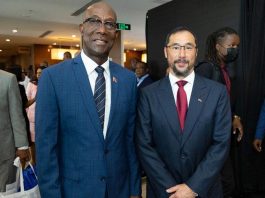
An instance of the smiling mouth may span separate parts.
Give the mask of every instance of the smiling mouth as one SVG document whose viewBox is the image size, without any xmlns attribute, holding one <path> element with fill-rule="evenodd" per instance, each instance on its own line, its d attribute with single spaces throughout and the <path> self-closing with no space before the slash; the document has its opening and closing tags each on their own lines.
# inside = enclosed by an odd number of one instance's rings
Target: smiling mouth
<svg viewBox="0 0 265 198">
<path fill-rule="evenodd" d="M 105 45 L 107 42 L 108 41 L 97 39 L 93 41 L 96 42 L 94 43 L 101 45 Z"/>
</svg>

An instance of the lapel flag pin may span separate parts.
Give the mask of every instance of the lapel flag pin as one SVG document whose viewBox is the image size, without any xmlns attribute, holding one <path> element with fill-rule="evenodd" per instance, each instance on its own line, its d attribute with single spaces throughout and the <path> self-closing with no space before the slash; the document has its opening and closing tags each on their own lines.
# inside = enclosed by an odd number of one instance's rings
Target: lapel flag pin
<svg viewBox="0 0 265 198">
<path fill-rule="evenodd" d="M 114 77 L 112 79 L 114 83 L 117 83 L 117 79 L 118 78 Z"/>
<path fill-rule="evenodd" d="M 202 102 L 202 99 L 198 98 L 198 101 L 201 102 Z"/>
</svg>

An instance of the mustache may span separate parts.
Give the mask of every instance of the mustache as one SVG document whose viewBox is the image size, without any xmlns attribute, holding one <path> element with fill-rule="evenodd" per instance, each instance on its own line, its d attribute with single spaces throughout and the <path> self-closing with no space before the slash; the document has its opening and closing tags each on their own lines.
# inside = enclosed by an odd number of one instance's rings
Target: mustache
<svg viewBox="0 0 265 198">
<path fill-rule="evenodd" d="M 186 63 L 184 64 L 189 63 L 189 61 L 185 59 L 178 59 L 174 61 L 174 64 L 179 63 Z"/>
</svg>

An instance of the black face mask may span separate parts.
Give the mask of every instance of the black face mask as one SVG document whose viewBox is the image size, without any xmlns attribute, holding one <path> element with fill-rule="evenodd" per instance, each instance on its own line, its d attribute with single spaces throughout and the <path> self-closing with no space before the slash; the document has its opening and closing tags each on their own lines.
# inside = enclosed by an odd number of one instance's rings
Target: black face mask
<svg viewBox="0 0 265 198">
<path fill-rule="evenodd" d="M 227 55 L 225 57 L 225 62 L 227 63 L 234 62 L 238 57 L 238 52 L 239 52 L 238 48 L 227 48 Z"/>
</svg>

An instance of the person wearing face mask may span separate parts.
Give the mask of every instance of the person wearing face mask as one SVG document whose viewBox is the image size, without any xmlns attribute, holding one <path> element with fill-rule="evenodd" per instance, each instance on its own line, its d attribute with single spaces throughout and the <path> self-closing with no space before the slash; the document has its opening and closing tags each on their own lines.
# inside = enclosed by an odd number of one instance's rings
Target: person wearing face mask
<svg viewBox="0 0 265 198">
<path fill-rule="evenodd" d="M 233 29 L 229 27 L 224 27 L 212 33 L 207 37 L 205 59 L 199 63 L 195 68 L 196 73 L 203 76 L 215 81 L 219 82 L 225 85 L 228 93 L 231 99 L 232 122 L 232 130 L 234 135 L 238 142 L 242 140 L 243 134 L 243 128 L 240 117 L 238 114 L 233 111 L 233 105 L 235 101 L 233 101 L 231 96 L 232 94 L 232 74 L 229 69 L 231 63 L 235 62 L 238 56 L 238 50 L 240 39 L 238 33 Z M 222 186 L 223 184 L 224 197 L 227 198 L 233 197 L 235 189 L 235 180 L 232 165 L 231 158 L 229 157 L 226 162 L 223 168 L 222 173 Z M 232 148 L 229 152 L 231 153 Z"/>
</svg>

